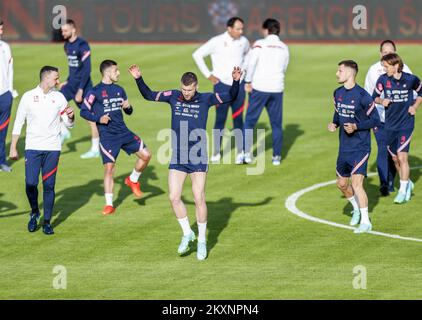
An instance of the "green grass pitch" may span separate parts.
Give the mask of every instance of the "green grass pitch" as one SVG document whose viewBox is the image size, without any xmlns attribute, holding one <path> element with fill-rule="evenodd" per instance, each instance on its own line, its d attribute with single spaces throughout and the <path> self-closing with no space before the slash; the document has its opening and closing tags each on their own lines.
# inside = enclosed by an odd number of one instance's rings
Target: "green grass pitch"
<svg viewBox="0 0 422 320">
<path fill-rule="evenodd" d="M 293 193 L 316 183 L 334 179 L 338 142 L 338 134 L 331 134 L 325 129 L 333 114 L 332 93 L 337 86 L 335 75 L 338 60 L 355 58 L 360 68 L 358 82 L 362 85 L 367 70 L 378 58 L 378 46 L 374 45 L 290 45 L 291 59 L 286 79 L 284 114 L 285 141 L 282 166 L 271 166 L 271 134 L 267 113 L 263 112 L 258 127 L 266 129 L 266 169 L 263 175 L 246 175 L 246 166 L 224 165 L 210 165 L 206 193 L 209 215 L 207 236 L 209 253 L 207 260 L 201 262 L 196 259 L 196 243 L 188 256 L 178 257 L 177 252 L 181 231 L 168 202 L 167 165 L 157 162 L 157 151 L 163 142 L 157 140 L 158 131 L 171 125 L 169 105 L 145 102 L 140 95 L 126 68 L 133 63 L 139 64 L 147 82 L 153 90 L 178 88 L 181 74 L 189 69 L 199 74 L 191 55 L 197 45 L 92 45 L 93 83 L 100 82 L 98 66 L 103 59 L 110 58 L 118 61 L 121 71 L 121 81 L 135 110 L 131 117 L 126 117 L 127 125 L 142 137 L 152 151 L 153 159 L 141 178 L 145 196 L 141 201 L 134 198 L 122 181 L 132 170 L 135 159 L 121 152 L 117 162 L 115 193 L 116 215 L 105 217 L 100 214 L 103 206 L 103 169 L 100 159 L 80 160 L 78 156 L 90 147 L 88 125 L 78 116 L 70 141 L 63 147 L 56 187 L 57 196 L 53 220 L 56 234 L 48 238 L 40 230 L 31 235 L 26 229 L 29 208 L 24 189 L 24 160 L 15 161 L 12 174 L 0 173 L 0 299 L 7 299 L 280 299 L 420 299 L 422 295 L 422 243 L 399 240 L 369 234 L 355 235 L 352 231 L 336 228 L 302 219 L 289 212 L 284 205 L 286 198 Z M 378 177 L 369 178 L 365 181 L 374 230 L 422 239 L 422 191 L 421 170 L 411 171 L 412 180 L 416 182 L 415 194 L 411 202 L 401 206 L 393 204 L 393 196 L 381 199 L 378 195 Z M 21 95 L 36 85 L 40 67 L 47 64 L 59 66 L 63 81 L 68 74 L 62 45 L 12 45 L 15 62 L 15 86 Z M 316 217 L 348 225 L 350 208 L 332 184 L 307 194 L 298 201 L 298 208 Z M 399 45 L 399 52 L 415 74 L 422 76 L 420 45 Z M 411 148 L 411 166 L 422 165 L 422 123 L 418 116 Z M 53 289 L 53 269 L 57 264 L 67 268 L 67 290 Z M 367 268 L 367 290 L 355 290 L 352 285 L 355 275 L 352 270 L 357 264 Z M 194 207 L 188 179 L 184 191 L 191 223 L 195 231 Z M 211 84 L 200 75 L 200 92 L 211 91 Z M 375 170 L 376 143 L 373 138 L 373 151 L 370 158 L 371 171 Z M 214 123 L 215 111 L 211 109 L 208 124 L 209 133 Z M 12 126 L 19 98 L 13 102 Z M 11 134 L 10 126 L 7 141 L 9 147 Z M 25 146 L 21 136 L 20 151 Z M 230 117 L 226 126 L 232 128 Z"/>
</svg>

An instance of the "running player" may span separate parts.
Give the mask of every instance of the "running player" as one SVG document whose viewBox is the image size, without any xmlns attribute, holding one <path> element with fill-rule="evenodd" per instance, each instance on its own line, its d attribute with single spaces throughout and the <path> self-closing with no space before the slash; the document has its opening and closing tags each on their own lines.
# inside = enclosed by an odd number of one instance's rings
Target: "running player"
<svg viewBox="0 0 422 320">
<path fill-rule="evenodd" d="M 143 141 L 135 134 L 130 131 L 124 122 L 122 110 L 129 115 L 133 113 L 133 108 L 129 103 L 124 89 L 116 84 L 119 79 L 120 73 L 116 62 L 111 60 L 104 60 L 100 66 L 100 71 L 102 75 L 102 82 L 93 88 L 88 92 L 81 109 L 80 116 L 87 120 L 97 124 L 100 138 L 100 147 L 105 171 L 104 174 L 104 184 L 106 205 L 103 210 L 103 215 L 109 215 L 114 213 L 115 209 L 113 205 L 114 174 L 116 161 L 120 151 L 122 149 L 128 154 L 134 154 L 138 157 L 131 175 L 125 179 L 125 184 L 131 188 L 134 195 L 138 198 L 142 197 L 139 180 L 142 173 L 150 161 L 151 155 Z"/>
<path fill-rule="evenodd" d="M 340 190 L 353 206 L 352 218 L 350 222 L 352 226 L 356 225 L 360 222 L 359 227 L 353 232 L 360 233 L 371 231 L 372 225 L 369 219 L 368 208 L 368 198 L 363 186 L 363 182 L 367 172 L 367 165 L 371 149 L 371 137 L 370 130 L 379 124 L 379 116 L 372 98 L 365 90 L 356 83 L 356 77 L 358 70 L 358 65 L 353 60 L 346 60 L 339 63 L 336 75 L 338 80 L 342 85 L 334 91 L 334 106 L 335 110 L 333 120 L 328 126 L 329 132 L 335 132 L 339 127 L 339 138 L 340 142 L 336 168 L 337 176 L 337 185 Z M 351 180 L 351 186 L 349 183 L 349 177 Z"/>
<path fill-rule="evenodd" d="M 380 76 L 376 84 L 373 96 L 375 102 L 386 108 L 385 121 L 385 127 L 387 135 L 387 148 L 392 157 L 400 177 L 400 188 L 394 200 L 395 203 L 401 204 L 410 200 L 414 186 L 413 182 L 409 179 L 410 173 L 408 161 L 408 154 L 410 147 L 410 142 L 413 134 L 415 122 L 415 115 L 418 108 L 422 102 L 422 83 L 418 77 L 403 71 L 404 64 L 400 56 L 395 53 L 391 53 L 382 57 L 381 61 L 386 73 Z M 415 102 L 413 98 L 413 90 L 415 90 L 418 96 Z M 383 93 L 385 98 L 380 98 Z"/>
<path fill-rule="evenodd" d="M 377 167 L 380 183 L 380 193 L 384 196 L 388 196 L 390 192 L 394 192 L 394 180 L 396 173 L 396 169 L 393 161 L 387 149 L 387 137 L 385 128 L 385 109 L 382 105 L 376 104 L 377 110 L 379 114 L 381 123 L 374 132 L 378 148 L 377 155 Z M 372 96 L 377 81 L 380 76 L 386 72 L 380 60 L 372 65 L 369 69 L 365 79 L 365 90 Z M 396 44 L 391 40 L 383 40 L 380 45 L 380 58 L 390 53 L 396 53 Z M 404 64 L 403 71 L 411 74 L 412 73 L 408 66 Z"/>
<path fill-rule="evenodd" d="M 182 229 L 183 236 L 178 249 L 178 254 L 185 254 L 189 249 L 189 242 L 195 241 L 195 235 L 190 226 L 186 208 L 181 198 L 185 178 L 189 175 L 192 182 L 192 190 L 195 202 L 198 231 L 197 259 L 203 260 L 207 257 L 206 240 L 206 227 L 208 214 L 205 199 L 205 186 L 208 169 L 207 141 L 206 136 L 206 126 L 209 108 L 214 105 L 228 103 L 236 99 L 239 91 L 239 83 L 242 73 L 240 67 L 235 67 L 232 73 L 233 83 L 229 92 L 225 93 L 199 93 L 197 76 L 191 72 L 184 73 L 181 79 L 181 90 L 153 91 L 145 84 L 138 66 L 132 65 L 129 70 L 134 78 L 143 97 L 147 100 L 151 101 L 166 102 L 170 104 L 172 111 L 172 127 L 173 133 L 172 146 L 173 152 L 169 170 L 169 196 L 172 207 Z"/>
<path fill-rule="evenodd" d="M 63 37 L 66 41 L 64 47 L 64 49 L 68 59 L 69 71 L 68 80 L 60 85 L 61 91 L 68 101 L 73 100 L 80 109 L 83 101 L 83 99 L 87 96 L 87 92 L 92 88 L 92 83 L 90 75 L 91 71 L 91 51 L 88 43 L 77 35 L 76 25 L 74 21 L 69 19 L 61 28 Z M 91 149 L 87 152 L 81 155 L 82 159 L 94 158 L 99 157 L 99 135 L 95 123 L 89 122 L 91 130 L 92 142 Z M 70 137 L 70 132 L 62 125 L 62 135 L 61 133 L 62 143 Z"/>
</svg>

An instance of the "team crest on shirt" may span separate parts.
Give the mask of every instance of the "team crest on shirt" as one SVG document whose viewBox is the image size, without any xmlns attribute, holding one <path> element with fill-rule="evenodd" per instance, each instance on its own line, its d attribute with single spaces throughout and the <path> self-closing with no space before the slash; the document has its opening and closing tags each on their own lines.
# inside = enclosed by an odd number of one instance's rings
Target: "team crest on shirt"
<svg viewBox="0 0 422 320">
<path fill-rule="evenodd" d="M 386 88 L 387 88 L 391 89 L 392 85 L 391 86 L 391 81 L 387 80 L 386 84 Z"/>
<path fill-rule="evenodd" d="M 34 96 L 34 102 L 39 102 L 39 96 Z"/>
<path fill-rule="evenodd" d="M 103 98 L 107 98 L 108 96 L 107 91 L 105 90 L 102 91 L 102 96 Z"/>
</svg>

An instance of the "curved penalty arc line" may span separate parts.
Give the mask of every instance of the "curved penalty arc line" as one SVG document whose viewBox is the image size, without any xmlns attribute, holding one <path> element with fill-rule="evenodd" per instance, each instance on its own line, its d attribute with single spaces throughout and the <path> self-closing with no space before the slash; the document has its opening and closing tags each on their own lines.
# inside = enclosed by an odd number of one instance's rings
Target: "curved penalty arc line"
<svg viewBox="0 0 422 320">
<path fill-rule="evenodd" d="M 328 225 L 335 227 L 340 228 L 351 230 L 357 229 L 354 227 L 318 218 L 304 212 L 297 208 L 296 204 L 299 198 L 305 194 L 326 186 L 336 183 L 336 180 L 332 180 L 325 182 L 315 184 L 309 187 L 298 191 L 288 197 L 285 202 L 285 207 L 292 213 L 300 217 L 311 221 Z M 398 235 L 391 234 L 375 231 L 371 231 L 367 233 L 381 236 L 397 239 L 409 241 L 422 242 L 422 239 L 410 237 L 405 237 Z M 413 170 L 422 168 L 422 166 L 418 166 L 409 169 Z M 377 173 L 369 173 L 368 177 L 372 176 L 377 175 Z"/>
</svg>

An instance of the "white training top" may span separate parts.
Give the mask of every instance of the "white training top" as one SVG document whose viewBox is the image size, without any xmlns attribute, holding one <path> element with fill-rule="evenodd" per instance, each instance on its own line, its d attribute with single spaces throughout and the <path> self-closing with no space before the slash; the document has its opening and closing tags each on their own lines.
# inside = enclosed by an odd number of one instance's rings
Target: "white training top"
<svg viewBox="0 0 422 320">
<path fill-rule="evenodd" d="M 233 68 L 238 66 L 244 70 L 247 65 L 245 59 L 250 47 L 249 41 L 243 36 L 238 39 L 233 39 L 226 30 L 226 32 L 214 37 L 197 49 L 192 55 L 198 67 L 206 79 L 212 75 L 220 79 L 221 82 L 231 86 L 233 81 L 232 74 Z M 208 55 L 211 55 L 212 66 L 213 70 L 209 70 L 204 60 Z"/>
<path fill-rule="evenodd" d="M 372 96 L 376 83 L 380 76 L 384 74 L 385 72 L 383 67 L 381 61 L 379 61 L 371 66 L 368 71 L 365 80 L 365 84 L 364 89 Z M 379 114 L 380 120 L 383 124 L 385 121 L 385 109 L 382 105 L 376 104 L 377 110 Z M 412 73 L 408 66 L 404 64 L 403 68 L 403 72 L 409 73 L 411 74 Z"/>
<path fill-rule="evenodd" d="M 266 38 L 256 41 L 251 50 L 245 80 L 247 82 L 251 82 L 253 89 L 260 91 L 273 93 L 282 92 L 284 91 L 284 82 L 285 74 L 289 61 L 289 53 L 288 46 L 276 35 L 268 35 Z"/>
<path fill-rule="evenodd" d="M 61 151 L 60 126 L 60 119 L 69 128 L 73 127 L 73 123 L 67 116 L 66 111 L 68 104 L 63 94 L 55 90 L 50 90 L 46 95 L 39 85 L 36 88 L 25 93 L 22 97 L 19 104 L 15 121 L 12 133 L 14 135 L 19 135 L 26 119 L 27 124 L 25 146 L 25 150 L 54 151 Z"/>
<path fill-rule="evenodd" d="M 13 60 L 11 52 L 10 47 L 6 42 L 0 40 L 0 95 L 2 95 L 9 91 L 13 94 Z"/>
</svg>

